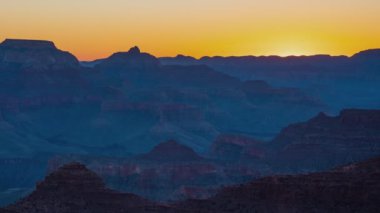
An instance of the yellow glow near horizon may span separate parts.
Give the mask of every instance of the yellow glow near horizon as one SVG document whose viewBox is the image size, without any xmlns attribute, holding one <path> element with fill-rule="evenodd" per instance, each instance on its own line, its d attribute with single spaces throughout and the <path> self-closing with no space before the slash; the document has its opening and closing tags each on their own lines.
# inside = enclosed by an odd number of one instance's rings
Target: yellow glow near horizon
<svg viewBox="0 0 380 213">
<path fill-rule="evenodd" d="M 124 51 L 135 45 L 140 46 L 143 51 L 151 53 L 157 56 L 173 56 L 179 54 L 189 55 L 197 57 L 208 55 L 307 55 L 318 54 L 351 55 L 361 50 L 380 47 L 380 1 L 375 0 L 217 0 L 32 0 L 0 0 L 0 40 L 8 38 L 44 39 L 54 41 L 59 48 L 71 52 L 82 60 L 88 60 L 105 57 L 117 51 Z"/>
</svg>

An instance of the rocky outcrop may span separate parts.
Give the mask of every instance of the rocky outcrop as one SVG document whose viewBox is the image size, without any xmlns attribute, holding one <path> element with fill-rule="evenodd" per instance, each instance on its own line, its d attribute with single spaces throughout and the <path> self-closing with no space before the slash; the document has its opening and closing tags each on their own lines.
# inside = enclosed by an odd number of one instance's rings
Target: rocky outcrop
<svg viewBox="0 0 380 213">
<path fill-rule="evenodd" d="M 54 43 L 50 41 L 32 40 L 7 39 L 0 44 L 0 62 L 1 66 L 8 66 L 8 68 L 13 66 L 20 67 L 29 71 L 34 70 L 42 70 L 55 69 L 70 68 L 77 67 L 79 64 L 78 60 L 72 54 L 60 50 L 55 47 Z"/>
<path fill-rule="evenodd" d="M 138 47 L 133 47 L 127 52 L 121 52 L 115 53 L 106 59 L 104 59 L 94 66 L 99 69 L 111 71 L 112 70 L 118 70 L 141 71 L 152 71 L 160 66 L 160 63 L 157 58 L 147 53 L 142 53 Z"/>
<path fill-rule="evenodd" d="M 297 124 L 291 125 L 283 129 L 281 133 L 273 140 L 271 144 L 276 151 L 274 158 L 272 159 L 273 165 L 279 169 L 286 171 L 311 171 L 327 169 L 335 166 L 367 159 L 376 156 L 380 155 L 380 110 L 352 110 L 343 110 L 338 116 L 334 117 L 328 116 L 322 113 L 306 122 Z"/>
<path fill-rule="evenodd" d="M 334 170 L 327 172 L 304 175 L 288 176 L 274 176 L 260 179 L 251 183 L 238 186 L 228 187 L 223 190 L 214 197 L 207 200 L 190 200 L 178 205 L 178 207 L 194 212 L 279 212 L 283 213 L 314 212 L 378 212 L 380 211 L 380 158 L 376 158 L 365 162 L 350 165 Z"/>
<path fill-rule="evenodd" d="M 101 178 L 81 164 L 74 162 L 60 167 L 57 171 L 53 172 L 46 177 L 44 181 L 38 183 L 34 192 L 25 198 L 13 205 L 6 208 L 17 213 L 40 213 L 47 212 L 65 213 L 86 212 L 90 213 L 103 212 L 112 212 L 145 211 L 143 209 L 156 208 L 154 204 L 133 194 L 121 193 L 107 189 Z"/>
</svg>

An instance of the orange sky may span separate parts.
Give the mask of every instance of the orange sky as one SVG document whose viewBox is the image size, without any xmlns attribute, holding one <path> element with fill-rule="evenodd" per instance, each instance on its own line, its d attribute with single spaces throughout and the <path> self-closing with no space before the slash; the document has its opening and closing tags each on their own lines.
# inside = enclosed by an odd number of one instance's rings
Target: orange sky
<svg viewBox="0 0 380 213">
<path fill-rule="evenodd" d="M 143 51 L 151 53 L 157 56 L 173 56 L 177 54 L 191 55 L 197 57 L 205 55 L 306 55 L 322 53 L 337 55 L 350 55 L 361 50 L 380 47 L 380 0 L 374 0 L 0 0 L 0 40 L 7 38 L 21 38 L 53 40 L 60 49 L 70 51 L 82 60 L 87 60 L 105 57 L 114 52 L 128 50 L 131 46 L 138 45 Z"/>
</svg>

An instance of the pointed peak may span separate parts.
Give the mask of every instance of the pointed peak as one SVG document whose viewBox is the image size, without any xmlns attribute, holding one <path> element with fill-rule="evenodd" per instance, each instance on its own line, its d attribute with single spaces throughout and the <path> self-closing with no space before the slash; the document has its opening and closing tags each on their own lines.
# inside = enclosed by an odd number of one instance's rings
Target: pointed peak
<svg viewBox="0 0 380 213">
<path fill-rule="evenodd" d="M 143 154 L 143 158 L 150 160 L 156 160 L 171 161 L 175 162 L 176 161 L 189 161 L 200 160 L 201 158 L 194 150 L 173 140 L 169 140 L 169 141 L 162 143 L 159 144 L 152 149 L 152 151 L 144 155 Z"/>
<path fill-rule="evenodd" d="M 77 187 L 81 187 L 85 190 L 101 190 L 105 188 L 105 185 L 102 179 L 95 173 L 87 168 L 85 165 L 78 162 L 74 162 L 63 165 L 55 171 L 49 174 L 45 179 L 45 180 L 37 184 L 37 190 L 43 190 L 55 188 L 58 188 L 66 190 L 70 188 Z"/>
<path fill-rule="evenodd" d="M 109 58 L 118 58 L 123 59 L 127 58 L 131 56 L 139 56 L 141 55 L 141 51 L 140 51 L 139 47 L 135 46 L 136 47 L 132 47 L 129 51 L 125 51 L 117 52 L 113 53 Z"/>
<path fill-rule="evenodd" d="M 324 118 L 325 117 L 329 117 L 326 115 L 327 114 L 323 112 L 319 112 L 317 116 L 317 117 Z"/>
<path fill-rule="evenodd" d="M 330 117 L 324 112 L 319 112 L 316 116 L 310 119 L 309 122 L 317 123 L 326 121 L 326 119 L 332 118 Z"/>
<path fill-rule="evenodd" d="M 137 55 L 141 53 L 140 48 L 137 46 L 133 47 L 127 52 L 132 55 Z"/>
</svg>

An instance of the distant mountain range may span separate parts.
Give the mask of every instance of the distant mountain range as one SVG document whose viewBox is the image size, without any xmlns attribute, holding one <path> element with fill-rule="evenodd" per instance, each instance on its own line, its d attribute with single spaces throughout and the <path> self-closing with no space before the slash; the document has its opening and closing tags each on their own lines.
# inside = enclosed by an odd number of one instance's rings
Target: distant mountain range
<svg viewBox="0 0 380 213">
<path fill-rule="evenodd" d="M 110 57 L 89 62 L 80 62 L 74 55 L 56 48 L 53 42 L 45 41 L 6 39 L 0 46 L 0 170 L 5 171 L 0 174 L 0 205 L 7 204 L 31 192 L 35 181 L 44 177 L 46 171 L 52 171 L 73 160 L 84 163 L 102 177 L 108 185 L 112 188 L 137 194 L 156 201 L 211 197 L 222 185 L 241 184 L 267 175 L 280 174 L 295 174 L 329 170 L 334 167 L 379 156 L 380 152 L 379 119 L 380 99 L 380 50 L 367 50 L 350 57 L 325 55 L 294 57 L 205 57 L 198 59 L 185 56 L 170 58 L 157 58 L 134 47 L 126 52 L 113 53 Z"/>
<path fill-rule="evenodd" d="M 328 110 L 328 106 L 312 96 L 296 88 L 275 88 L 262 81 L 243 82 L 233 77 L 217 71 L 205 65 L 163 65 L 158 58 L 142 52 L 136 47 L 127 52 L 114 54 L 108 58 L 100 61 L 94 68 L 80 66 L 76 58 L 69 53 L 58 50 L 51 41 L 7 40 L 0 45 L 0 120 L 2 124 L 0 128 L 3 149 L 0 154 L 4 157 L 29 157 L 39 153 L 96 153 L 100 150 L 108 150 L 109 154 L 125 149 L 124 153 L 140 153 L 150 149 L 161 141 L 176 139 L 199 151 L 205 151 L 219 133 L 230 132 L 241 132 L 261 138 L 271 138 L 283 127 L 292 122 L 304 120 L 323 110 Z M 111 147 L 119 147 L 116 151 Z"/>
</svg>

